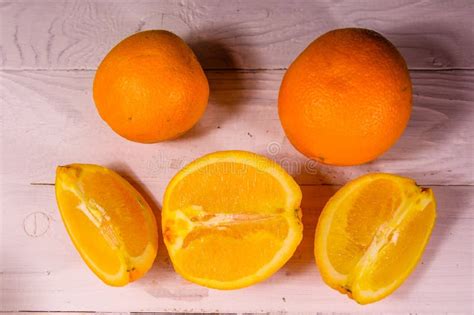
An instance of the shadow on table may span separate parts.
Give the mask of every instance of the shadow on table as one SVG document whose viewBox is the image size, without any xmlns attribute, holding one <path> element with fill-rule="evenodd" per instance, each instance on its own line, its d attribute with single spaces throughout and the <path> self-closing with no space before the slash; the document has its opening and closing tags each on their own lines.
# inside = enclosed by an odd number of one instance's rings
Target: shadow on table
<svg viewBox="0 0 474 315">
<path fill-rule="evenodd" d="M 237 31 L 227 31 L 225 37 L 219 34 L 217 30 L 204 30 L 198 32 L 204 34 L 208 35 L 204 38 L 198 35 L 191 34 L 185 37 L 185 39 L 196 55 L 206 73 L 208 79 L 210 91 L 209 100 L 209 104 L 206 111 L 200 121 L 189 131 L 182 136 L 172 141 L 179 142 L 201 137 L 212 131 L 222 128 L 226 121 L 234 119 L 241 109 L 241 105 L 245 104 L 246 100 L 251 99 L 254 91 L 251 85 L 253 81 L 246 80 L 246 73 L 254 71 L 250 70 L 242 69 L 243 62 L 242 58 L 244 58 L 239 51 L 239 47 L 245 47 L 247 43 L 244 36 Z M 245 51 L 245 56 L 249 57 L 249 52 Z M 253 55 L 252 60 L 257 59 Z"/>
<path fill-rule="evenodd" d="M 418 65 L 423 60 L 422 68 L 426 67 L 427 71 L 411 71 L 411 76 L 414 83 L 414 109 L 404 136 L 400 140 L 398 145 L 407 147 L 402 151 L 406 152 L 405 158 L 415 157 L 419 159 L 424 157 L 430 161 L 430 155 L 440 151 L 446 146 L 453 147 L 453 143 L 458 143 L 463 140 L 469 141 L 469 135 L 464 135 L 465 139 L 461 138 L 472 122 L 459 118 L 471 116 L 472 110 L 470 106 L 464 106 L 453 101 L 473 100 L 471 91 L 467 83 L 463 79 L 453 80 L 454 76 L 453 72 L 442 72 L 447 76 L 453 73 L 453 76 L 442 78 L 436 81 L 427 70 L 441 70 L 452 67 L 462 67 L 452 49 L 451 37 L 442 35 L 455 33 L 449 26 L 442 23 L 430 24 L 419 22 L 415 22 L 410 25 L 393 29 L 389 33 L 394 34 L 391 40 L 403 53 L 403 47 L 420 47 L 419 51 L 425 52 L 427 56 L 419 55 L 404 55 L 408 65 Z M 435 257 L 440 254 L 441 245 L 449 238 L 450 231 L 458 219 L 463 216 L 464 209 L 456 207 L 456 205 L 467 205 L 469 194 L 463 194 L 453 188 L 434 189 L 438 205 L 438 220 L 429 243 L 422 262 L 424 266 L 416 271 L 414 278 L 422 277 Z M 429 83 L 438 83 L 431 86 L 424 84 L 416 85 L 417 81 L 422 79 L 431 80 Z M 411 288 L 415 282 L 410 280 L 404 288 Z M 456 159 L 455 152 L 450 152 L 451 158 Z M 443 87 L 449 87 L 452 91 L 443 91 Z M 460 144 L 458 150 L 464 150 L 464 145 Z M 433 75 L 440 73 L 432 71 Z M 418 124 L 418 129 L 413 128 Z M 424 31 L 420 35 L 420 30 Z M 459 74 L 462 70 L 457 70 Z M 428 121 L 432 125 L 427 125 Z M 412 171 L 416 173 L 416 168 Z"/>
<path fill-rule="evenodd" d="M 159 243 L 158 246 L 158 256 L 160 252 L 164 253 L 167 252 L 162 250 L 165 248 L 162 238 L 161 219 L 161 208 L 159 203 L 155 197 L 148 189 L 138 178 L 131 168 L 126 164 L 122 162 L 114 162 L 106 166 L 108 167 L 116 172 L 123 177 L 140 193 L 151 208 L 155 216 L 157 226 Z M 154 264 L 155 264 L 159 257 L 157 257 Z"/>
<path fill-rule="evenodd" d="M 124 162 L 113 162 L 107 165 L 106 166 L 116 172 L 123 177 L 143 196 L 146 201 L 150 206 L 157 219 L 157 223 L 159 223 L 159 217 L 161 216 L 160 205 L 158 201 L 152 193 L 148 189 L 139 179 L 132 169 Z"/>
<path fill-rule="evenodd" d="M 459 237 L 462 233 L 453 233 L 456 223 L 466 217 L 471 209 L 467 208 L 472 198 L 470 195 L 471 191 L 470 187 L 456 187 L 442 186 L 433 188 L 437 204 L 437 217 L 433 231 L 424 253 L 421 259 L 412 274 L 400 288 L 395 295 L 403 299 L 415 296 L 411 293 L 416 289 L 418 281 L 430 277 L 429 273 L 433 271 L 432 266 L 438 257 L 443 255 L 443 248 L 448 241 L 454 237 Z M 451 256 L 443 261 L 451 264 L 451 266 L 445 265 L 435 267 L 439 270 L 448 270 L 453 271 L 457 269 L 456 265 L 464 261 Z M 462 255 L 463 253 L 462 249 L 449 251 L 450 254 L 458 253 Z M 469 275 L 464 276 L 469 277 Z"/>
<path fill-rule="evenodd" d="M 327 202 L 341 186 L 328 184 L 323 184 L 321 185 L 300 185 L 302 191 L 303 197 L 301 206 L 303 215 L 302 219 L 303 225 L 303 239 L 293 255 L 279 273 L 284 273 L 285 277 L 291 277 L 301 273 L 305 273 L 308 269 L 312 270 L 316 269 L 314 254 L 314 237 L 317 223 L 322 210 Z M 319 173 L 313 182 L 327 183 L 331 181 L 325 176 L 327 175 Z M 271 281 L 281 281 L 277 278 Z"/>
<path fill-rule="evenodd" d="M 454 33 L 449 30 L 450 25 L 443 25 L 442 22 L 435 24 L 423 22 L 412 21 L 401 26 L 390 29 L 380 32 L 385 36 L 394 44 L 403 56 L 408 65 L 409 69 L 443 70 L 447 68 L 459 66 L 456 56 L 452 49 L 452 37 L 447 35 Z"/>
<path fill-rule="evenodd" d="M 456 56 L 451 50 L 450 43 L 443 34 L 449 34 L 448 26 L 441 24 L 429 24 L 415 22 L 407 26 L 396 28 L 386 32 L 389 38 L 403 55 L 409 67 L 413 85 L 413 110 L 406 130 L 395 146 L 404 152 L 403 156 L 393 157 L 393 159 L 405 159 L 418 158 L 424 154 L 433 154 L 433 141 L 440 148 L 446 143 L 454 141 L 459 129 L 466 126 L 459 125 L 459 120 L 453 121 L 452 117 L 462 117 L 471 112 L 466 106 L 457 106 L 450 101 L 457 100 L 466 100 L 469 96 L 465 94 L 471 91 L 462 80 L 450 80 L 444 83 L 442 77 L 430 76 L 430 70 L 442 70 L 457 65 Z M 433 75 L 441 73 L 432 71 Z M 443 72 L 447 77 L 449 72 Z M 427 83 L 437 83 L 431 86 Z M 391 156 L 389 151 L 386 156 Z"/>
<path fill-rule="evenodd" d="M 450 46 L 450 38 L 441 34 L 452 34 L 448 25 L 438 24 L 430 24 L 414 22 L 410 25 L 391 30 L 389 38 L 401 52 L 409 65 L 413 86 L 413 111 L 407 128 L 393 150 L 384 156 L 394 160 L 404 160 L 411 165 L 425 161 L 433 161 L 433 154 L 442 154 L 445 147 L 456 148 L 460 151 L 465 150 L 462 142 L 469 141 L 469 135 L 465 135 L 469 122 L 461 117 L 470 117 L 473 109 L 455 101 L 463 101 L 472 99 L 472 95 L 466 83 L 462 79 L 454 80 L 454 72 L 446 71 L 442 73 L 430 70 L 442 70 L 447 68 L 459 66 L 456 56 Z M 419 280 L 427 278 L 437 257 L 443 255 L 442 249 L 453 234 L 453 229 L 457 221 L 462 219 L 468 210 L 466 206 L 469 200 L 469 192 L 462 192 L 461 188 L 443 186 L 434 188 L 435 196 L 437 200 L 437 221 L 424 255 L 413 273 L 399 289 L 395 292 L 394 297 L 405 299 L 415 296 L 411 293 L 416 289 Z M 426 169 L 420 173 L 414 165 L 414 170 L 407 170 L 409 176 L 419 180 L 425 175 Z M 446 172 L 446 178 L 450 175 L 443 165 L 434 165 L 433 172 Z M 435 268 L 448 268 L 453 271 L 456 266 L 439 266 Z M 456 159 L 456 152 L 448 152 L 451 158 Z M 451 256 L 450 262 L 456 264 L 458 260 Z M 405 53 L 404 47 L 412 48 Z M 421 48 L 413 51 L 412 47 Z M 399 156 L 402 151 L 404 156 Z"/>
<path fill-rule="evenodd" d="M 175 298 L 178 300 L 194 300 L 199 299 L 207 294 L 208 289 L 203 288 L 194 285 L 180 278 L 178 274 L 174 272 L 169 256 L 164 243 L 161 225 L 161 215 L 160 204 L 153 195 L 138 178 L 128 165 L 122 162 L 114 162 L 107 166 L 126 179 L 144 198 L 150 206 L 156 218 L 158 237 L 158 253 L 151 269 L 140 279 L 131 285 L 139 287 L 153 296 L 159 298 Z M 163 284 L 169 283 L 170 279 L 174 284 L 182 282 L 182 285 L 167 286 Z"/>
</svg>

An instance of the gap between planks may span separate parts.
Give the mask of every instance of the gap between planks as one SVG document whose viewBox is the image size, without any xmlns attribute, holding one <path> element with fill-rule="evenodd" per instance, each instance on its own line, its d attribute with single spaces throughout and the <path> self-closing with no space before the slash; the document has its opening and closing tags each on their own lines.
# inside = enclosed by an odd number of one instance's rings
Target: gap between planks
<svg viewBox="0 0 474 315">
<path fill-rule="evenodd" d="M 63 68 L 0 68 L 0 71 L 11 72 L 77 72 L 82 72 L 96 71 L 98 68 L 75 68 L 71 69 Z M 289 68 L 286 67 L 282 68 L 202 68 L 206 72 L 242 72 L 247 73 L 271 71 L 285 71 Z M 474 67 L 457 67 L 435 68 L 430 68 L 416 67 L 407 69 L 411 72 L 438 72 L 461 71 L 474 71 Z"/>
<path fill-rule="evenodd" d="M 474 187 L 474 185 L 470 184 L 431 184 L 427 183 L 429 184 L 422 184 L 422 186 L 439 187 Z M 313 187 L 324 186 L 337 187 L 341 187 L 344 185 L 338 184 L 323 183 L 321 184 L 298 184 L 299 186 L 308 187 L 315 186 Z M 55 184 L 53 183 L 36 183 L 34 182 L 29 184 L 32 186 L 55 186 Z M 133 178 L 132 181 L 136 181 L 139 179 Z"/>
</svg>

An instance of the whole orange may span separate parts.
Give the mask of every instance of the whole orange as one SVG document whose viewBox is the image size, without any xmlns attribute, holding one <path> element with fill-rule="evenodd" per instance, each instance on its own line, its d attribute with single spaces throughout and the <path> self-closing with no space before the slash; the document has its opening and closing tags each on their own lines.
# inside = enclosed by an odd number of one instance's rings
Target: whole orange
<svg viewBox="0 0 474 315">
<path fill-rule="evenodd" d="M 313 41 L 292 63 L 283 78 L 279 94 L 279 114 L 282 126 L 291 143 L 304 155 L 327 164 L 338 165 L 355 165 L 365 163 L 375 159 L 391 147 L 403 133 L 410 116 L 412 100 L 412 87 L 406 64 L 402 56 L 390 42 L 377 32 L 365 29 L 349 28 L 330 31 Z"/>
<path fill-rule="evenodd" d="M 96 73 L 93 86 L 93 95 L 96 106 L 100 115 L 115 132 L 129 140 L 145 143 L 152 143 L 175 138 L 189 130 L 202 116 L 207 106 L 209 94 L 209 86 L 205 75 L 194 53 L 183 40 L 173 33 L 162 30 L 154 30 L 137 33 L 123 40 L 110 51 L 100 65 Z"/>
</svg>

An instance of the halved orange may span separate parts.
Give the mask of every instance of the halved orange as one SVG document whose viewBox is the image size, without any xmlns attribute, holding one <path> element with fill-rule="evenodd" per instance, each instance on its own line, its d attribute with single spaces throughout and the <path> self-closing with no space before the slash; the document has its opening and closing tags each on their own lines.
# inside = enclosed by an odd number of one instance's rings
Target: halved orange
<svg viewBox="0 0 474 315">
<path fill-rule="evenodd" d="M 94 273 L 105 283 L 114 286 L 122 286 L 143 276 L 151 267 L 157 254 L 158 240 L 156 221 L 153 213 L 149 205 L 136 189 L 118 174 L 102 166 L 87 164 L 72 164 L 57 167 L 55 188 L 57 201 L 63 221 L 71 239 L 82 258 Z"/>
<path fill-rule="evenodd" d="M 389 174 L 370 174 L 358 178 L 345 185 L 329 200 L 322 212 L 316 229 L 315 246 L 315 255 L 317 264 L 323 279 L 327 284 L 352 298 L 361 304 L 371 303 L 384 298 L 400 286 L 413 270 L 421 257 L 434 225 L 436 214 L 436 204 L 432 190 L 420 187 L 411 179 Z"/>
<path fill-rule="evenodd" d="M 289 174 L 274 162 L 262 156 L 242 151 L 224 151 L 210 154 L 199 158 L 182 169 L 171 181 L 166 190 L 163 203 L 162 217 L 163 237 L 174 267 L 177 272 L 190 281 L 208 287 L 220 289 L 234 289 L 248 286 L 269 277 L 286 263 L 302 239 L 302 228 L 300 204 L 302 196 L 300 188 Z"/>
</svg>

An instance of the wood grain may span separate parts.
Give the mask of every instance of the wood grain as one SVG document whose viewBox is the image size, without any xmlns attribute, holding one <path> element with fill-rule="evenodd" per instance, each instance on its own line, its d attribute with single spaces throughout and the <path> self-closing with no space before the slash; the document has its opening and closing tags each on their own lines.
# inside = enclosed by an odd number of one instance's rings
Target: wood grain
<svg viewBox="0 0 474 315">
<path fill-rule="evenodd" d="M 3 69 L 95 69 L 107 52 L 124 37 L 139 31 L 153 29 L 167 29 L 183 37 L 195 51 L 205 68 L 246 69 L 284 69 L 314 38 L 331 29 L 345 27 L 364 27 L 380 31 L 399 48 L 411 68 L 439 69 L 448 68 L 474 68 L 474 2 L 469 0 L 445 1 L 400 0 L 394 1 L 255 1 L 251 0 L 229 1 L 200 0 L 186 1 L 165 0 L 161 1 L 120 1 L 120 5 L 112 1 L 2 1 L 0 5 L 0 64 Z"/>
<path fill-rule="evenodd" d="M 350 179 L 367 172 L 390 172 L 412 177 L 424 185 L 472 185 L 474 181 L 473 175 L 474 161 L 472 157 L 474 133 L 472 122 L 474 118 L 474 74 L 468 71 L 412 72 L 415 93 L 413 113 L 408 128 L 397 144 L 379 159 L 369 164 L 355 167 L 338 167 L 326 166 L 307 159 L 295 150 L 284 135 L 278 117 L 276 100 L 283 71 L 222 72 L 212 71 L 207 73 L 211 86 L 210 104 L 203 118 L 189 133 L 176 140 L 157 144 L 147 145 L 130 142 L 116 135 L 98 116 L 91 97 L 92 71 L 5 71 L 0 74 L 0 89 L 2 97 L 2 119 L 3 177 L 4 183 L 53 183 L 55 166 L 77 162 L 99 163 L 119 169 L 133 170 L 133 177 L 157 182 L 160 186 L 160 193 L 170 178 L 187 163 L 204 154 L 218 150 L 241 149 L 263 154 L 282 164 L 296 179 L 300 184 L 343 184 Z"/>
<path fill-rule="evenodd" d="M 474 2 L 469 0 L 449 1 L 402 0 L 392 1 L 329 1 L 178 0 L 68 1 L 0 0 L 0 311 L 179 312 L 396 312 L 425 313 L 454 312 L 473 313 L 474 203 Z M 162 242 L 154 267 L 144 278 L 124 288 L 112 288 L 104 285 L 90 272 L 73 247 L 61 222 L 54 198 L 54 172 L 57 165 L 77 162 L 102 164 L 119 172 L 141 191 L 152 205 L 158 217 L 162 194 L 171 177 L 187 163 L 209 151 L 239 149 L 263 154 L 278 162 L 294 176 L 303 189 L 304 240 L 288 264 L 267 281 L 235 292 L 211 290 L 186 282 L 174 272 Z M 414 86 L 414 108 L 408 128 L 395 146 L 375 162 L 357 167 L 329 167 L 306 159 L 290 145 L 280 126 L 276 105 L 279 86 L 285 68 L 314 38 L 331 29 L 356 26 L 380 31 L 397 46 L 408 62 Z M 318 216 L 326 201 L 344 182 L 368 172 L 390 172 L 412 177 L 421 185 L 433 187 L 438 203 L 438 220 L 431 240 L 420 264 L 405 284 L 390 297 L 378 303 L 363 307 L 325 286 L 319 276 L 313 257 L 313 235 Z M 98 116 L 92 100 L 91 89 L 95 69 L 105 54 L 119 41 L 130 34 L 147 29 L 168 29 L 183 37 L 198 55 L 211 84 L 210 104 L 204 116 L 192 130 L 178 140 L 152 145 L 134 143 L 118 137 Z"/>
<path fill-rule="evenodd" d="M 270 279 L 254 286 L 236 291 L 224 291 L 212 290 L 189 283 L 176 274 L 172 269 L 164 244 L 160 244 L 158 257 L 151 271 L 142 279 L 124 288 L 113 288 L 103 285 L 87 268 L 73 247 L 66 233 L 54 202 L 54 186 L 32 186 L 27 183 L 17 183 L 3 187 L 2 208 L 8 221 L 5 225 L 5 234 L 9 238 L 0 245 L 3 258 L 1 276 L 2 285 L 0 299 L 0 311 L 29 310 L 96 311 L 249 312 L 295 311 L 366 312 L 386 311 L 397 312 L 472 312 L 473 249 L 472 245 L 474 217 L 472 210 L 474 206 L 474 187 L 435 187 L 434 192 L 438 202 L 438 219 L 432 237 L 421 262 L 413 274 L 399 290 L 383 301 L 363 307 L 327 287 L 320 278 L 313 257 L 313 237 L 318 215 L 326 201 L 338 187 L 328 186 L 303 186 L 303 220 L 305 227 L 303 241 L 290 261 Z M 49 229 L 39 237 L 30 236 L 25 225 L 30 215 L 37 212 L 45 214 L 49 221 Z M 155 198 L 159 189 L 155 180 L 146 180 L 140 188 L 152 192 Z"/>
<path fill-rule="evenodd" d="M 90 93 L 94 71 L 1 71 L 0 76 L 2 151 L 0 198 L 2 220 L 0 310 L 127 311 L 269 312 L 274 311 L 332 311 L 453 312 L 472 312 L 473 254 L 473 223 L 474 190 L 473 183 L 473 73 L 469 71 L 413 71 L 412 76 L 415 89 L 415 107 L 409 127 L 397 145 L 379 160 L 371 164 L 358 167 L 328 167 L 307 160 L 296 152 L 285 138 L 280 126 L 276 109 L 276 96 L 283 71 L 208 71 L 212 91 L 210 105 L 204 117 L 190 133 L 175 141 L 149 145 L 128 142 L 115 134 L 98 118 Z M 243 149 L 265 154 L 288 169 L 302 186 L 305 232 L 304 241 L 290 262 L 268 281 L 246 289 L 226 292 L 210 290 L 188 283 L 174 273 L 162 244 L 154 267 L 144 279 L 125 288 L 110 288 L 101 284 L 82 262 L 68 239 L 54 202 L 54 172 L 56 165 L 77 162 L 99 163 L 111 167 L 129 179 L 148 199 L 158 214 L 162 195 L 168 181 L 184 164 L 205 153 L 224 149 Z M 312 257 L 313 233 L 319 212 L 327 200 L 341 184 L 358 175 L 374 171 L 393 172 L 413 177 L 422 185 L 434 187 L 439 206 L 438 222 L 422 263 L 404 286 L 391 297 L 379 303 L 362 308 L 324 285 L 320 279 Z"/>
</svg>

